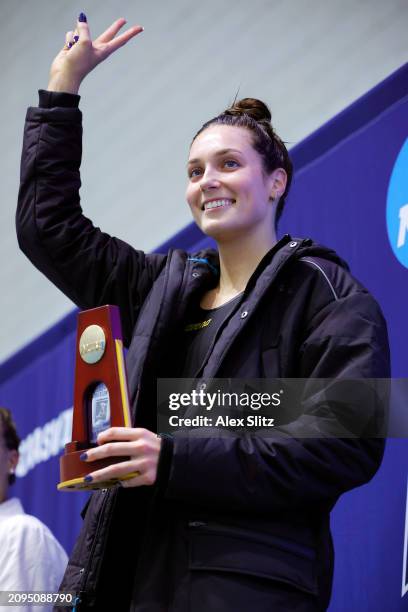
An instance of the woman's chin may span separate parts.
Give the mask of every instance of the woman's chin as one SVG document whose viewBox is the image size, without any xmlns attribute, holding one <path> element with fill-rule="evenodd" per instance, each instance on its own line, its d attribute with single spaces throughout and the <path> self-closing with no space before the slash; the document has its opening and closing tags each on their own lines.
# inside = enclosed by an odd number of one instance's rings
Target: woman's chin
<svg viewBox="0 0 408 612">
<path fill-rule="evenodd" d="M 223 242 L 233 240 L 238 238 L 240 233 L 238 228 L 229 226 L 228 224 L 214 223 L 206 223 L 198 226 L 204 234 L 218 242 Z"/>
</svg>

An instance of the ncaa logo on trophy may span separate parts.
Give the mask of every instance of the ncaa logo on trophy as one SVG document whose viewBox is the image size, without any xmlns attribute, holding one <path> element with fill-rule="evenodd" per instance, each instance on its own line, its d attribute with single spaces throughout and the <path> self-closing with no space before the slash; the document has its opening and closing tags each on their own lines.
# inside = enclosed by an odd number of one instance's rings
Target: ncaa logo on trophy
<svg viewBox="0 0 408 612">
<path fill-rule="evenodd" d="M 408 138 L 404 144 L 399 153 L 393 168 L 388 189 L 386 216 L 388 236 L 391 247 L 395 256 L 404 267 L 408 268 Z"/>
</svg>

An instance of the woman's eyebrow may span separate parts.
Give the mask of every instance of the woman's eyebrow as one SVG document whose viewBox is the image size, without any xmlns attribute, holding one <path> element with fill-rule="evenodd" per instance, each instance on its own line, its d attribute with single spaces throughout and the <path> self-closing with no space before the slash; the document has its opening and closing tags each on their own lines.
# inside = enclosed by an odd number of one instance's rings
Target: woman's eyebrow
<svg viewBox="0 0 408 612">
<path fill-rule="evenodd" d="M 220 156 L 225 154 L 226 153 L 232 152 L 241 153 L 239 150 L 231 148 L 225 148 L 227 149 L 222 149 L 218 151 L 213 155 L 216 156 Z M 195 158 L 188 161 L 187 166 L 188 166 L 194 163 L 198 163 L 200 160 L 199 158 Z"/>
</svg>

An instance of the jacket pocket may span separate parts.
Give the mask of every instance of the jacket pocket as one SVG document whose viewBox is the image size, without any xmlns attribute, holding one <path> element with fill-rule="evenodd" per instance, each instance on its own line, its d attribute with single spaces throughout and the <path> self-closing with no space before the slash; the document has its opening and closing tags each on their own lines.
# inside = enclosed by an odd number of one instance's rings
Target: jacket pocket
<svg viewBox="0 0 408 612">
<path fill-rule="evenodd" d="M 310 546 L 266 533 L 260 532 L 215 523 L 193 522 L 189 523 L 190 538 L 189 563 L 189 569 L 194 571 L 213 570 L 220 572 L 233 572 L 284 583 L 307 593 L 314 595 L 318 594 L 316 570 L 316 550 Z"/>
</svg>

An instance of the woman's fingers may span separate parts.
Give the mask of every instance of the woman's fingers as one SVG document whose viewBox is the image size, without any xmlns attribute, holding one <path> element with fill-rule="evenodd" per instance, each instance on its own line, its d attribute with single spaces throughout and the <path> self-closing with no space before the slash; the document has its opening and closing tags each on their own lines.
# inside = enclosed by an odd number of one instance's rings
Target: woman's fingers
<svg viewBox="0 0 408 612">
<path fill-rule="evenodd" d="M 89 26 L 84 15 L 81 14 L 77 22 L 75 32 L 71 31 L 66 33 L 66 43 L 64 47 L 64 51 L 69 51 L 76 45 L 74 57 L 70 54 L 70 58 L 75 59 L 79 72 L 86 74 L 112 53 L 125 44 L 132 38 L 144 30 L 142 26 L 133 26 L 120 35 L 115 38 L 116 35 L 126 22 L 124 18 L 118 19 L 96 39 L 92 42 Z M 81 56 L 80 63 L 78 61 Z"/>
<path fill-rule="evenodd" d="M 67 31 L 65 38 L 66 47 L 71 46 L 76 43 L 79 39 L 82 41 L 90 41 L 91 39 L 90 31 L 88 23 L 85 21 L 80 21 L 80 18 L 78 18 L 76 25 L 75 31 Z"/>
<path fill-rule="evenodd" d="M 87 22 L 88 21 L 81 21 L 78 19 L 76 26 L 79 36 L 81 41 L 89 41 L 91 40 L 91 36 L 89 26 Z"/>
<path fill-rule="evenodd" d="M 72 45 L 74 34 L 74 32 L 72 31 L 68 31 L 65 36 L 65 45 L 63 48 L 64 50 L 68 50 Z"/>
<path fill-rule="evenodd" d="M 67 44 L 73 40 L 74 32 L 72 31 L 68 31 L 65 36 L 65 43 Z"/>
<path fill-rule="evenodd" d="M 132 460 L 114 464 L 113 464 L 105 468 L 92 472 L 84 478 L 85 482 L 93 482 L 96 484 L 99 482 L 104 482 L 109 480 L 122 478 L 127 479 L 131 479 L 142 476 L 141 471 L 143 463 L 139 460 Z M 143 482 L 139 484 L 145 484 L 145 478 L 141 478 Z"/>
<path fill-rule="evenodd" d="M 117 20 L 99 36 L 95 39 L 94 43 L 106 43 L 110 41 L 118 32 L 123 26 L 126 22 L 125 18 L 121 18 Z"/>
<path fill-rule="evenodd" d="M 143 428 L 119 427 L 112 427 L 106 430 L 105 430 L 98 434 L 97 439 L 97 444 L 104 444 L 107 442 L 115 440 L 124 440 L 122 441 L 136 440 L 143 436 L 145 433 L 152 434 Z"/>
<path fill-rule="evenodd" d="M 135 455 L 135 449 L 132 442 L 115 442 L 104 444 L 96 448 L 90 449 L 87 452 L 82 454 L 80 458 L 84 461 L 89 462 L 110 457 Z"/>
<path fill-rule="evenodd" d="M 132 38 L 138 34 L 139 34 L 145 29 L 141 26 L 133 26 L 124 32 L 124 33 L 108 42 L 107 45 L 110 54 L 128 42 Z"/>
<path fill-rule="evenodd" d="M 146 480 L 145 476 L 138 472 L 130 474 L 124 479 L 120 479 L 120 483 L 123 488 L 129 488 L 142 485 L 152 485 L 156 481 Z"/>
<path fill-rule="evenodd" d="M 99 482 L 120 477 L 127 477 L 126 486 L 152 485 L 156 481 L 158 464 L 162 441 L 160 437 L 155 433 L 143 428 L 114 427 L 101 432 L 97 437 L 98 447 L 91 448 L 80 456 L 81 460 L 86 461 L 92 470 L 92 461 L 116 456 L 129 457 L 124 461 L 91 473 L 85 478 L 85 482 Z"/>
</svg>

